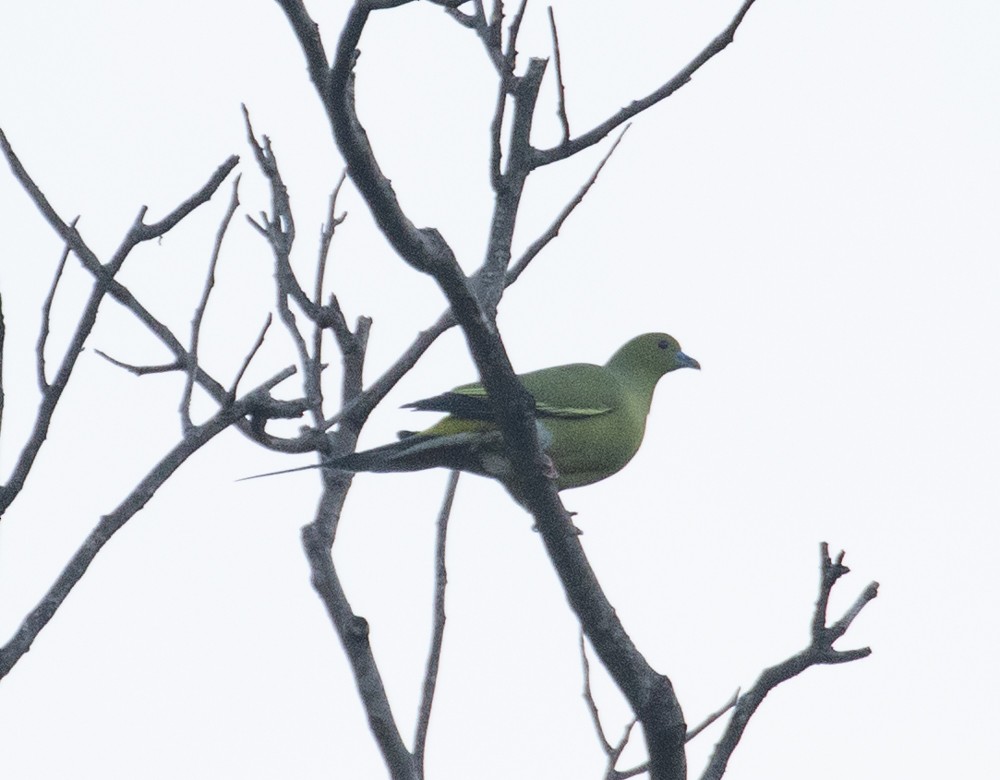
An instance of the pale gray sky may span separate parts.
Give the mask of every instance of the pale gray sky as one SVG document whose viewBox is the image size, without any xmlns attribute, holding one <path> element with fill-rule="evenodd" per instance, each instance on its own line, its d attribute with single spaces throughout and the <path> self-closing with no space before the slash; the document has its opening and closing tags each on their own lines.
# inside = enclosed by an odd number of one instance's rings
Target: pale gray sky
<svg viewBox="0 0 1000 780">
<path fill-rule="evenodd" d="M 674 97 L 637 120 L 588 199 L 501 305 L 503 338 L 519 371 L 570 361 L 602 362 L 628 337 L 651 329 L 672 332 L 705 370 L 669 375 L 659 387 L 643 448 L 628 469 L 601 484 L 565 493 L 596 571 L 637 645 L 674 683 L 691 724 L 806 643 L 822 539 L 847 552 L 851 569 L 832 601 L 837 616 L 873 578 L 883 587 L 839 646 L 874 648 L 869 660 L 810 671 L 771 694 L 751 724 L 727 778 L 985 776 L 997 695 L 997 585 L 1000 443 L 998 332 L 1000 168 L 1000 55 L 993 39 L 1000 15 L 994 2 L 757 2 L 731 46 Z M 304 463 L 261 452 L 233 433 L 200 452 L 108 546 L 24 659 L 0 685 L 0 776 L 14 778 L 382 777 L 383 771 L 335 635 L 310 587 L 299 538 L 320 490 L 314 473 L 236 484 L 234 477 Z M 240 101 L 273 141 L 297 216 L 297 264 L 307 269 L 340 162 L 290 30 L 274 2 L 8 3 L 0 33 L 0 125 L 53 204 L 106 259 L 143 203 L 154 220 L 192 193 L 231 152 L 242 155 L 241 213 L 258 214 L 270 201 L 243 136 Z M 604 765 L 581 697 L 576 626 L 529 519 L 496 484 L 466 476 L 460 483 L 449 547 L 448 631 L 428 751 L 428 778 L 599 777 Z M 166 353 L 109 301 L 27 489 L 0 525 L 0 640 L 6 641 L 88 531 L 179 436 L 180 378 L 127 376 L 92 353 L 95 347 L 129 362 L 163 362 Z M 426 3 L 374 17 L 362 40 L 357 100 L 382 166 L 416 224 L 438 227 L 470 270 L 480 261 L 488 220 L 487 129 L 494 92 L 491 69 L 471 35 Z M 411 735 L 429 629 L 433 526 L 445 473 L 357 477 L 335 553 L 353 608 L 371 622 L 374 648 L 404 735 Z M 580 2 L 556 4 L 571 123 L 578 132 L 665 80 L 728 22 L 737 2 Z M 40 305 L 61 247 L 3 167 L 0 173 L 0 282 L 8 331 L 3 370 L 7 397 L 0 465 L 6 477 L 37 400 L 32 361 Z M 444 306 L 433 284 L 403 266 L 375 235 L 363 204 L 348 185 L 330 276 L 347 312 L 374 317 L 368 375 L 373 379 Z M 234 373 L 273 303 L 268 249 L 240 216 L 231 229 L 203 336 L 203 359 L 221 377 Z M 185 334 L 229 187 L 208 206 L 132 259 L 123 277 L 156 313 Z M 397 407 L 475 377 L 461 338 L 447 334 L 375 413 L 361 443 L 377 444 L 431 419 Z M 519 224 L 518 246 L 528 245 L 604 154 L 605 146 L 531 181 Z M 88 278 L 74 266 L 57 300 L 53 346 L 72 322 Z M 544 4 L 530 7 L 519 48 L 523 57 L 550 54 Z M 292 360 L 288 342 L 276 332 L 249 381 L 263 378 Z M 535 143 L 558 140 L 550 72 L 542 94 Z M 603 679 L 596 682 L 609 733 L 618 736 L 628 713 Z M 311 3 L 331 51 L 347 3 Z M 693 777 L 720 733 L 717 726 L 690 746 Z"/>
</svg>

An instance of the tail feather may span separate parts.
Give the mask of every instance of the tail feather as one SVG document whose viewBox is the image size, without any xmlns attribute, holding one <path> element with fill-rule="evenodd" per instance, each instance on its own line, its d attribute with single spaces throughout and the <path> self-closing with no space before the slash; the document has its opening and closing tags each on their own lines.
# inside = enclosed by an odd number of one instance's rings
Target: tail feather
<svg viewBox="0 0 1000 780">
<path fill-rule="evenodd" d="M 355 472 L 393 472 L 414 471 L 437 467 L 485 473 L 479 454 L 488 438 L 496 438 L 499 444 L 499 433 L 487 433 L 478 431 L 430 436 L 411 432 L 400 441 L 326 460 L 320 463 L 249 476 L 235 481 L 242 481 L 318 468 L 327 468 Z"/>
</svg>

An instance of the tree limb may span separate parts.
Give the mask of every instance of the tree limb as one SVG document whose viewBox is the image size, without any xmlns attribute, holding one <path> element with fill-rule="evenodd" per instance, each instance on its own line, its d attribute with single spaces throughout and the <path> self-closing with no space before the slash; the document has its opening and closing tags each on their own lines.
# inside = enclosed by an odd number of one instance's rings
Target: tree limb
<svg viewBox="0 0 1000 780">
<path fill-rule="evenodd" d="M 192 320 L 190 346 L 188 353 L 191 359 L 188 368 L 180 409 L 183 431 L 193 427 L 190 411 L 193 390 L 197 373 L 199 343 L 201 327 L 211 293 L 215 284 L 215 274 L 223 241 L 232 218 L 240 204 L 238 191 L 240 179 L 238 174 L 234 180 L 229 204 L 217 231 L 210 259 L 208 271 L 201 298 L 196 307 Z"/>
<path fill-rule="evenodd" d="M 325 607 L 339 637 L 352 670 L 361 703 L 367 715 L 370 728 L 393 780 L 419 780 L 413 755 L 408 751 L 399 733 L 371 647 L 367 621 L 354 613 L 341 584 L 332 556 L 331 547 L 351 477 L 341 472 L 323 472 L 325 487 L 314 522 L 302 528 L 302 540 L 312 574 L 312 584 Z"/>
<path fill-rule="evenodd" d="M 560 121 L 562 132 L 561 144 L 565 144 L 569 141 L 571 133 L 566 106 L 565 88 L 562 74 L 561 53 L 559 44 L 557 28 L 552 7 L 548 6 L 548 15 L 552 37 L 555 65 L 555 73 L 557 84 L 557 115 Z"/>
<path fill-rule="evenodd" d="M 668 97 L 690 81 L 694 74 L 708 61 L 723 50 L 733 41 L 736 31 L 755 0 L 745 0 L 728 26 L 718 35 L 686 66 L 674 76 L 658 88 L 644 97 L 634 101 L 592 129 L 573 139 L 565 140 L 558 146 L 543 150 L 536 150 L 533 157 L 532 166 L 537 168 L 565 159 L 598 142 L 618 126 Z"/>
<path fill-rule="evenodd" d="M 0 680 L 4 677 L 30 648 L 40 632 L 48 623 L 106 543 L 138 512 L 152 499 L 156 492 L 179 467 L 195 452 L 266 399 L 267 391 L 292 374 L 295 369 L 285 369 L 239 400 L 221 409 L 205 423 L 191 428 L 183 437 L 150 471 L 118 506 L 109 514 L 104 516 L 91 532 L 37 606 L 28 614 L 15 634 L 0 650 Z"/>
<path fill-rule="evenodd" d="M 445 592 L 447 584 L 446 557 L 446 548 L 448 524 L 459 478 L 460 472 L 454 470 L 450 475 L 443 502 L 437 521 L 437 533 L 435 549 L 435 581 L 431 646 L 427 661 L 415 735 L 413 753 L 417 771 L 420 777 L 424 776 L 424 756 L 432 706 L 435 692 L 443 641 L 446 618 L 445 609 Z"/>
<path fill-rule="evenodd" d="M 764 670 L 752 688 L 739 697 L 724 734 L 715 748 L 701 780 L 721 780 L 729 760 L 740 740 L 749 721 L 768 693 L 777 686 L 815 665 L 844 663 L 867 657 L 872 652 L 868 647 L 845 651 L 834 650 L 833 643 L 841 637 L 866 604 L 878 596 L 878 582 L 873 582 L 868 585 L 841 619 L 827 627 L 827 609 L 830 594 L 838 579 L 850 571 L 843 563 L 844 553 L 840 552 L 835 561 L 830 558 L 828 545 L 824 542 L 821 546 L 821 570 L 819 595 L 811 622 L 811 643 L 806 649 L 782 662 Z"/>
<path fill-rule="evenodd" d="M 605 154 L 588 179 L 545 231 L 533 242 L 526 249 L 518 260 L 511 265 L 507 272 L 505 283 L 508 286 L 517 280 L 533 259 L 553 240 L 558 236 L 563 225 L 570 215 L 582 202 L 597 179 L 603 168 L 615 151 L 631 125 L 626 125 Z"/>
<path fill-rule="evenodd" d="M 144 225 L 145 206 L 141 210 L 108 264 L 102 264 L 73 225 L 63 221 L 18 159 L 4 133 L 0 129 L 0 146 L 16 178 L 49 224 L 95 278 L 94 288 L 84 308 L 59 368 L 43 395 L 35 422 L 16 462 L 8 483 L 0 488 L 0 516 L 17 496 L 46 437 L 49 423 L 96 320 L 97 312 L 105 294 L 109 294 L 130 310 L 173 351 L 178 361 L 188 364 L 190 356 L 170 330 L 151 315 L 135 298 L 130 291 L 115 280 L 115 276 L 136 244 L 161 236 L 199 205 L 207 202 L 238 162 L 238 157 L 232 156 L 216 170 L 204 186 L 159 222 L 152 225 Z M 226 401 L 225 389 L 199 368 L 198 380 L 218 402 Z"/>
<path fill-rule="evenodd" d="M 45 352 L 51 324 L 51 312 L 57 289 L 70 253 L 70 247 L 66 245 L 61 255 L 48 293 L 43 303 L 41 313 L 41 322 L 36 347 L 36 358 L 37 378 L 40 391 L 44 394 L 48 389 L 49 385 L 46 374 L 45 361 Z M 78 222 L 79 215 L 71 221 L 70 226 L 74 228 Z"/>
<path fill-rule="evenodd" d="M 560 502 L 553 483 L 544 476 L 545 460 L 538 443 L 532 400 L 516 378 L 496 330 L 491 307 L 482 308 L 441 235 L 432 229 L 417 230 L 404 214 L 389 183 L 380 170 L 354 108 L 352 71 L 356 47 L 373 4 L 361 0 L 355 3 L 342 30 L 333 67 L 327 78 L 316 61 L 318 32 L 296 0 L 279 0 L 300 40 L 349 173 L 383 233 L 403 259 L 413 267 L 432 275 L 445 293 L 456 321 L 461 325 L 484 386 L 499 415 L 497 420 L 515 467 L 510 487 L 519 501 L 532 512 L 568 598 L 594 648 L 642 723 L 650 757 L 652 780 L 680 779 L 685 773 L 684 740 L 686 727 L 669 679 L 652 669 L 631 641 L 603 592 L 586 558 L 570 518 Z M 527 148 L 530 117 L 526 111 L 512 122 L 511 162 L 507 172 L 516 171 L 519 189 L 528 168 L 514 159 Z M 515 105 L 532 106 L 545 63 L 536 59 L 528 68 L 533 79 L 522 78 L 520 95 L 515 92 Z M 394 765 L 392 748 L 375 732 L 391 769 Z M 500 257 L 504 247 L 490 246 L 487 257 Z M 492 286 L 477 285 L 478 291 Z"/>
</svg>

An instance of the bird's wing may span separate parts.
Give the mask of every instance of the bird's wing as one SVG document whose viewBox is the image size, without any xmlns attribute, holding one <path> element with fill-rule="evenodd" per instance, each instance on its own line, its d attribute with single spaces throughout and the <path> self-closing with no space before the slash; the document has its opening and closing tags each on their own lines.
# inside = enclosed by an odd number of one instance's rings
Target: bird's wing
<svg viewBox="0 0 1000 780">
<path fill-rule="evenodd" d="M 435 411 L 447 413 L 457 418 L 469 420 L 490 421 L 494 419 L 489 401 L 480 385 L 468 385 L 433 397 L 404 404 L 404 408 L 409 408 L 420 411 Z"/>
<path fill-rule="evenodd" d="M 519 376 L 536 403 L 536 417 L 543 418 L 579 419 L 607 414 L 615 410 L 621 404 L 621 388 L 617 379 L 605 368 L 589 364 L 570 364 L 532 372 Z M 406 408 L 424 411 L 440 411 L 458 419 L 488 422 L 496 420 L 493 409 L 485 390 L 480 383 L 461 386 L 440 395 L 405 404 Z"/>
<path fill-rule="evenodd" d="M 524 374 L 520 378 L 525 387 L 535 399 L 539 418 L 582 419 L 602 416 L 613 412 L 622 406 L 623 392 L 620 381 L 605 368 L 596 365 L 579 363 L 554 367 Z"/>
</svg>

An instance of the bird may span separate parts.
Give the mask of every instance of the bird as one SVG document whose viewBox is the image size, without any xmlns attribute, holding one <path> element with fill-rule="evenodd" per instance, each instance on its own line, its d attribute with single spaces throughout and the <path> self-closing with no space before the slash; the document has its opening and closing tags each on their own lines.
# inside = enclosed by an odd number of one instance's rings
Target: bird
<svg viewBox="0 0 1000 780">
<path fill-rule="evenodd" d="M 595 483 L 619 472 L 633 457 L 641 445 L 655 387 L 664 375 L 680 368 L 701 369 L 698 361 L 684 353 L 676 339 L 664 333 L 647 333 L 628 340 L 603 366 L 578 363 L 549 367 L 517 376 L 535 401 L 535 416 L 540 445 L 547 459 L 547 473 L 559 491 Z M 480 382 L 462 385 L 440 395 L 404 404 L 405 409 L 443 412 L 448 415 L 420 432 L 401 431 L 396 442 L 300 467 L 250 476 L 243 480 L 318 468 L 327 468 L 353 472 L 405 472 L 440 467 L 482 475 L 500 481 L 515 496 L 513 472 L 491 402 Z"/>
</svg>

